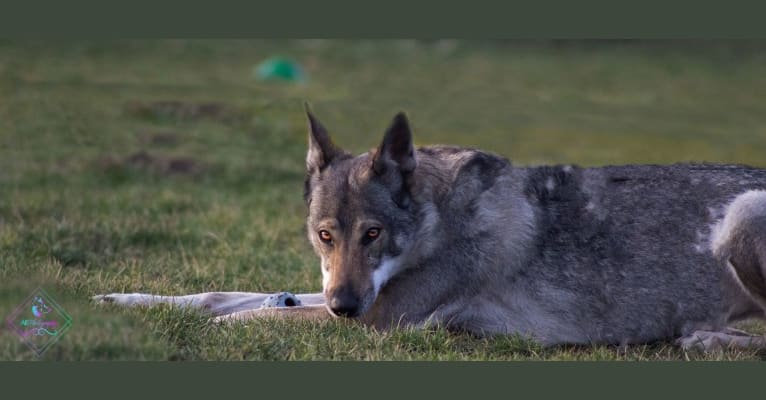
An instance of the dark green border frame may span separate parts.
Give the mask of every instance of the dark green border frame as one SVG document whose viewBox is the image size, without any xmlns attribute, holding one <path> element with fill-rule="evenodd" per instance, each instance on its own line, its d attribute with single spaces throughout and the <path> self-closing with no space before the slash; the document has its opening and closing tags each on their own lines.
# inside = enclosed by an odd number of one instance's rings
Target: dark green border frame
<svg viewBox="0 0 766 400">
<path fill-rule="evenodd" d="M 344 0 L 309 1 L 283 0 L 267 2 L 221 0 L 214 2 L 165 1 L 157 2 L 110 2 L 90 0 L 70 0 L 66 1 L 18 1 L 14 4 L 4 3 L 0 13 L 0 36 L 104 38 L 147 38 L 151 37 L 220 38 L 254 37 L 265 38 L 604 38 L 743 38 L 766 37 L 766 27 L 763 23 L 762 3 L 751 0 L 733 0 L 712 5 L 706 2 L 676 1 L 653 4 L 643 1 L 585 0 L 577 1 L 549 0 L 502 2 L 475 0 L 468 2 L 383 1 L 371 2 Z"/>
<path fill-rule="evenodd" d="M 369 398 L 399 396 L 434 398 L 452 396 L 471 399 L 481 396 L 499 398 L 536 398 L 556 396 L 569 399 L 576 393 L 594 397 L 604 393 L 610 398 L 632 398 L 649 399 L 654 394 L 659 393 L 680 398 L 731 398 L 751 389 L 756 396 L 762 396 L 762 384 L 766 371 L 766 363 L 612 363 L 606 362 L 578 363 L 545 362 L 523 363 L 414 363 L 394 362 L 372 363 L 295 362 L 267 363 L 152 363 L 130 362 L 106 363 L 6 363 L 0 363 L 3 395 L 16 394 L 32 398 L 79 397 L 85 392 L 98 393 L 101 398 L 128 397 L 185 399 L 194 397 L 210 399 L 227 399 L 231 397 L 257 399 L 275 396 L 281 399 L 300 399 L 331 397 Z"/>
</svg>

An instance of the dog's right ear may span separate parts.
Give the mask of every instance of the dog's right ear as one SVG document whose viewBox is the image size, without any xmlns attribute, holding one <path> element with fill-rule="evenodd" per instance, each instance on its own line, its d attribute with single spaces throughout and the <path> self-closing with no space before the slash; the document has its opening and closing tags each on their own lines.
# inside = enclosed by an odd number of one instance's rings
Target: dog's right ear
<svg viewBox="0 0 766 400">
<path fill-rule="evenodd" d="M 407 174 L 412 172 L 416 167 L 417 162 L 415 158 L 412 134 L 407 117 L 403 112 L 399 112 L 394 118 L 391 124 L 385 134 L 381 144 L 375 153 L 372 166 L 374 171 L 381 176 L 389 171 L 397 171 L 402 174 Z"/>
<path fill-rule="evenodd" d="M 326 129 L 313 114 L 310 109 L 308 103 L 304 103 L 305 110 L 308 121 L 308 150 L 306 160 L 307 171 L 311 174 L 322 170 L 328 165 L 337 157 L 345 154 L 342 150 L 333 144 Z"/>
</svg>

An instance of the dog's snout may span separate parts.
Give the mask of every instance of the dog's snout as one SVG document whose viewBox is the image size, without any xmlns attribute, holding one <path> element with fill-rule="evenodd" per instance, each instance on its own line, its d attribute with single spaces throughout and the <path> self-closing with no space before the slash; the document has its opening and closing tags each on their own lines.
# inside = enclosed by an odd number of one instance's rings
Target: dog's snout
<svg viewBox="0 0 766 400">
<path fill-rule="evenodd" d="M 352 294 L 349 290 L 343 290 L 332 296 L 329 302 L 329 307 L 333 314 L 344 317 L 355 317 L 358 315 L 359 301 L 357 297 Z"/>
</svg>

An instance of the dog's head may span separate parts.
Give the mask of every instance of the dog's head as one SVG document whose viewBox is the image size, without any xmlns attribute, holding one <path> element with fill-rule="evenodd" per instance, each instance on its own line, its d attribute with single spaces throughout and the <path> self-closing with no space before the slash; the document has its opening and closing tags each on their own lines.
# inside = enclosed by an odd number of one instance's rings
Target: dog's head
<svg viewBox="0 0 766 400">
<path fill-rule="evenodd" d="M 403 112 L 396 115 L 377 149 L 354 157 L 333 144 L 325 128 L 307 108 L 309 135 L 305 197 L 308 208 L 308 236 L 316 252 L 321 258 L 323 289 L 329 311 L 336 316 L 357 317 L 368 311 L 386 283 L 404 268 L 405 251 L 414 238 L 415 222 L 410 186 L 417 163 L 409 124 Z"/>
</svg>

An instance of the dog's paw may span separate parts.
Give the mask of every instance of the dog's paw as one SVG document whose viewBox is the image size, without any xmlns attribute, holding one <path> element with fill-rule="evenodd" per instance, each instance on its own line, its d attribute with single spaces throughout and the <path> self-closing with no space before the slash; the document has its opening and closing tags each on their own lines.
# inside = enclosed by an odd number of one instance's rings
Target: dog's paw
<svg viewBox="0 0 766 400">
<path fill-rule="evenodd" d="M 716 332 L 696 331 L 690 335 L 677 339 L 676 344 L 684 350 L 688 351 L 715 352 L 723 350 L 724 344 L 720 333 Z"/>
<path fill-rule="evenodd" d="M 691 350 L 709 353 L 718 352 L 728 349 L 736 348 L 740 349 L 751 348 L 763 348 L 766 343 L 766 339 L 761 336 L 751 335 L 746 332 L 729 329 L 723 332 L 705 331 L 696 331 L 689 335 L 678 339 L 675 343 L 687 351 Z"/>
</svg>

